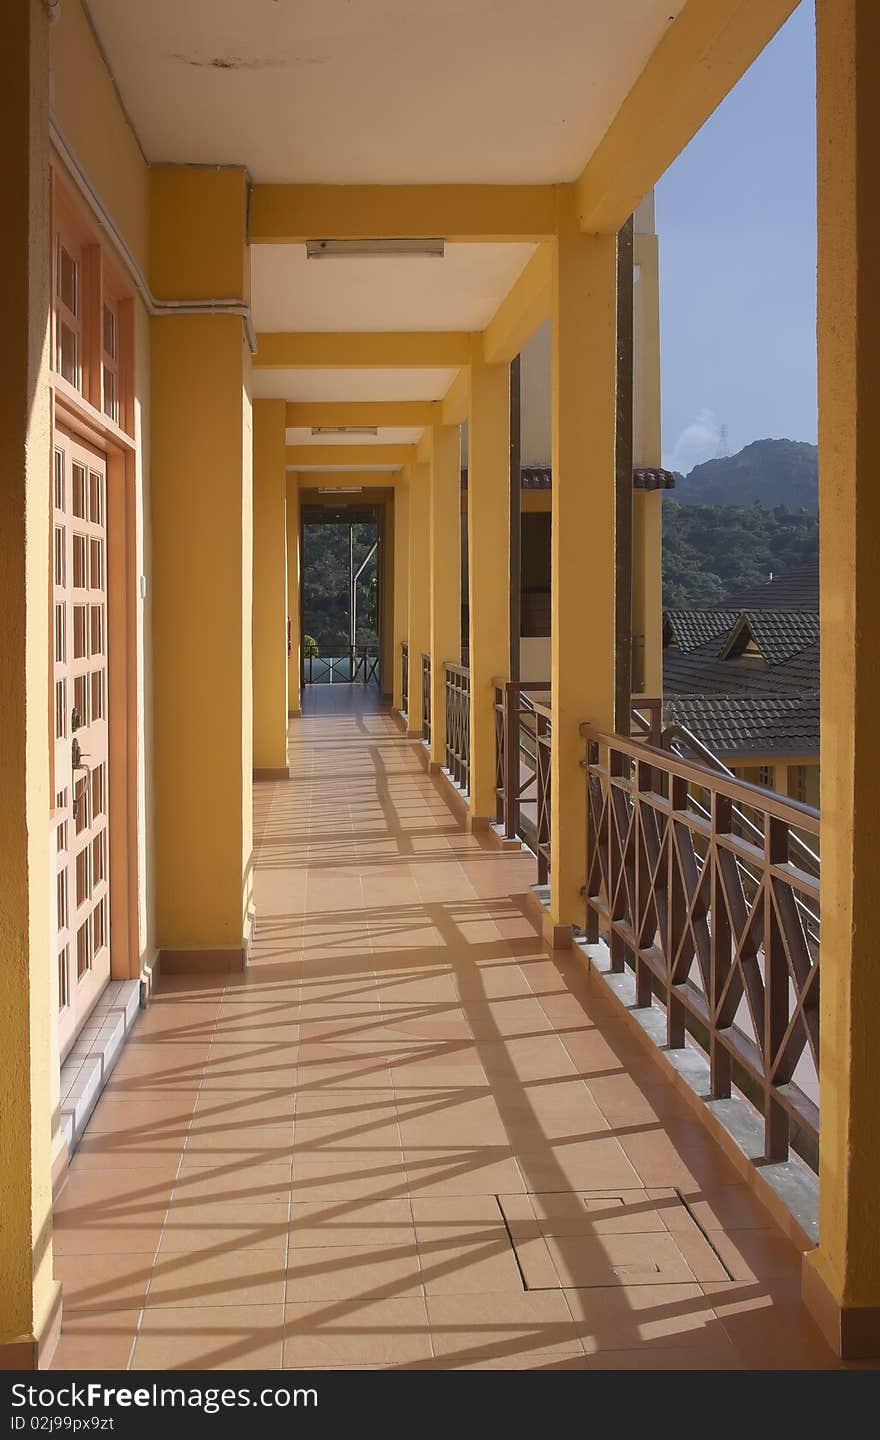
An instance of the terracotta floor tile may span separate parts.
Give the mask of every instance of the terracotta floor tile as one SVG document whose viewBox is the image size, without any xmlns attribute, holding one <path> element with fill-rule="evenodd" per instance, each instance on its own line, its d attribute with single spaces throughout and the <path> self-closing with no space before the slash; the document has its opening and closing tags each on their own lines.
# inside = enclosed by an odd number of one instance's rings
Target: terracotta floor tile
<svg viewBox="0 0 880 1440">
<path fill-rule="evenodd" d="M 160 1259 L 172 1252 L 205 1253 L 220 1248 L 269 1250 L 283 1258 L 288 1244 L 289 1224 L 289 1207 L 286 1201 L 273 1204 L 260 1204 L 227 1202 L 190 1202 L 182 1198 L 172 1203 L 166 1217 L 159 1250 Z"/>
<path fill-rule="evenodd" d="M 135 1368 L 667 1369 L 822 1368 L 836 1363 L 800 1305 L 800 1256 L 766 1215 L 677 1092 L 622 1023 L 616 1005 L 573 949 L 546 955 L 526 907 L 535 860 L 458 829 L 441 779 L 423 772 L 416 747 L 358 690 L 307 691 L 305 717 L 290 724 L 291 780 L 255 786 L 255 928 L 250 967 L 237 974 L 162 979 L 116 1066 L 55 1208 L 55 1264 L 65 1287 L 65 1326 L 57 1361 L 74 1369 L 132 1361 Z"/>
<path fill-rule="evenodd" d="M 563 1292 L 579 1335 L 588 1354 L 601 1350 L 630 1350 L 634 1348 L 693 1348 L 716 1345 L 726 1337 L 712 1307 L 712 1302 L 697 1283 L 678 1284 L 620 1285 L 606 1288 L 568 1289 Z"/>
<path fill-rule="evenodd" d="M 393 1245 L 384 1241 L 380 1244 L 363 1246 L 290 1247 L 287 1260 L 287 1302 L 326 1300 L 346 1301 L 360 1297 L 377 1298 L 407 1296 L 422 1293 L 418 1255 L 414 1244 Z"/>
<path fill-rule="evenodd" d="M 113 1310 L 129 1310 L 143 1305 L 152 1274 L 154 1250 L 140 1252 L 76 1254 L 57 1254 L 54 1261 L 54 1277 L 62 1284 L 64 1313 L 68 1315 L 85 1312 L 104 1314 Z"/>
<path fill-rule="evenodd" d="M 416 1242 L 410 1203 L 406 1198 L 375 1201 L 354 1198 L 339 1200 L 295 1200 L 290 1209 L 290 1244 L 297 1247 L 371 1246 L 396 1245 L 410 1246 Z"/>
<path fill-rule="evenodd" d="M 232 1304 L 218 1307 L 154 1307 L 144 1314 L 135 1347 L 131 1368 L 135 1370 L 239 1369 L 248 1370 L 272 1370 L 281 1368 L 283 1310 L 280 1305 L 245 1306 Z"/>
<path fill-rule="evenodd" d="M 127 1368 L 141 1312 L 139 1308 L 125 1310 L 118 1309 L 99 1314 L 86 1313 L 74 1314 L 69 1311 L 64 1312 L 61 1337 L 49 1368 L 54 1371 L 87 1372 L 93 1370 L 123 1370 Z"/>
<path fill-rule="evenodd" d="M 502 1361 L 537 1356 L 582 1354 L 582 1347 L 577 1326 L 571 1317 L 562 1292 L 544 1292 L 516 1294 L 499 1292 L 488 1295 L 431 1295 L 426 1302 L 432 1340 L 436 1356 L 451 1363 L 450 1368 L 482 1361 Z"/>
<path fill-rule="evenodd" d="M 395 1367 L 412 1361 L 427 1360 L 432 1354 L 425 1301 L 416 1297 L 351 1300 L 340 1304 L 317 1303 L 288 1303 L 284 1312 L 284 1367 L 294 1369 L 359 1367 L 363 1364 Z"/>
<path fill-rule="evenodd" d="M 207 1307 L 271 1305 L 280 1304 L 284 1296 L 284 1255 L 273 1249 L 232 1248 L 228 1242 L 207 1251 L 195 1250 L 188 1253 L 172 1251 L 160 1252 L 154 1267 L 146 1304 L 148 1312 L 155 1307 Z"/>
</svg>

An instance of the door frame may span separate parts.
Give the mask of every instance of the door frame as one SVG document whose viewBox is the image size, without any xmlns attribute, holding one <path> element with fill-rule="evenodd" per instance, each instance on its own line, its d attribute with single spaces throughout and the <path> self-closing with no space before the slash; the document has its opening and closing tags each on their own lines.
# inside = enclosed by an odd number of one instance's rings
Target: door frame
<svg viewBox="0 0 880 1440">
<path fill-rule="evenodd" d="M 58 429 L 95 448 L 107 458 L 107 608 L 109 852 L 110 935 L 110 980 L 136 979 L 140 974 L 138 898 L 139 841 L 137 800 L 138 754 L 137 678 L 136 457 L 134 441 L 57 376 L 52 377 L 52 435 Z"/>
</svg>

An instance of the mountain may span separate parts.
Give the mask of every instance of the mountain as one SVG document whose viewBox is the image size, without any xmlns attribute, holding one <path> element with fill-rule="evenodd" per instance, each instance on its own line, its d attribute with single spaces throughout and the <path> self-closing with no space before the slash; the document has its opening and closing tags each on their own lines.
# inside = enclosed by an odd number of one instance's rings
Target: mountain
<svg viewBox="0 0 880 1440">
<path fill-rule="evenodd" d="M 753 442 L 735 455 L 713 459 L 693 468 L 687 476 L 676 476 L 676 488 L 669 496 L 680 504 L 724 505 L 747 506 L 757 502 L 769 510 L 782 505 L 795 512 L 806 510 L 813 514 L 818 514 L 818 448 L 812 444 L 782 439 L 765 439 Z"/>
</svg>

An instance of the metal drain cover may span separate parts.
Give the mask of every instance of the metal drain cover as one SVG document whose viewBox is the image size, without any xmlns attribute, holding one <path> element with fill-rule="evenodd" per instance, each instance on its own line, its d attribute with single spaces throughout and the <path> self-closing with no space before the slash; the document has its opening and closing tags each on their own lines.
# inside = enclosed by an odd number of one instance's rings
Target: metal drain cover
<svg viewBox="0 0 880 1440">
<path fill-rule="evenodd" d="M 613 1190 L 499 1195 L 498 1197 L 526 1289 L 562 1289 L 729 1281 L 731 1277 L 714 1248 L 695 1221 L 681 1197 L 674 1189 Z"/>
</svg>

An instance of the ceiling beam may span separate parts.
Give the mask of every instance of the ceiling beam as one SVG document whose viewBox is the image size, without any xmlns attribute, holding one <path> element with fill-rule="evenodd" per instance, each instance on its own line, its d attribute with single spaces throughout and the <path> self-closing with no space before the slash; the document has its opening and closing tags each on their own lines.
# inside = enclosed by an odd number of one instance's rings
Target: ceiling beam
<svg viewBox="0 0 880 1440">
<path fill-rule="evenodd" d="M 444 238 L 455 242 L 537 242 L 555 233 L 555 186 L 547 185 L 376 185 L 256 184 L 251 195 L 249 233 L 250 243 L 301 243 L 308 239 Z"/>
<path fill-rule="evenodd" d="M 450 386 L 441 403 L 442 415 L 442 422 L 446 425 L 462 425 L 468 417 L 470 390 L 470 365 L 462 368 Z"/>
<path fill-rule="evenodd" d="M 386 468 L 399 466 L 414 461 L 417 448 L 413 445 L 380 444 L 348 445 L 315 444 L 311 445 L 294 445 L 286 447 L 286 464 L 288 468 L 298 469 L 303 466 L 318 466 L 333 468 L 349 465 L 367 465 Z"/>
<path fill-rule="evenodd" d="M 406 428 L 425 427 L 441 422 L 441 402 L 397 401 L 383 401 L 289 402 L 286 408 L 286 426 L 291 427 L 375 425 L 379 427 Z"/>
<path fill-rule="evenodd" d="M 483 358 L 486 363 L 510 362 L 520 352 L 527 341 L 550 314 L 551 302 L 553 247 L 549 244 L 541 244 L 498 308 L 483 334 Z"/>
<path fill-rule="evenodd" d="M 754 61 L 798 4 L 798 0 L 689 0 L 664 34 L 577 181 L 577 206 L 581 229 L 590 233 L 615 233 Z"/>
<path fill-rule="evenodd" d="M 257 350 L 253 362 L 255 368 L 269 369 L 380 368 L 456 368 L 468 362 L 470 351 L 470 336 L 464 332 L 263 332 L 257 336 Z"/>
<path fill-rule="evenodd" d="M 345 472 L 347 471 L 294 472 L 288 473 L 288 480 L 297 484 L 300 489 L 310 489 L 357 486 L 364 489 L 383 488 L 391 488 L 402 483 L 406 477 L 406 470 L 393 471 L 381 470 Z"/>
</svg>

